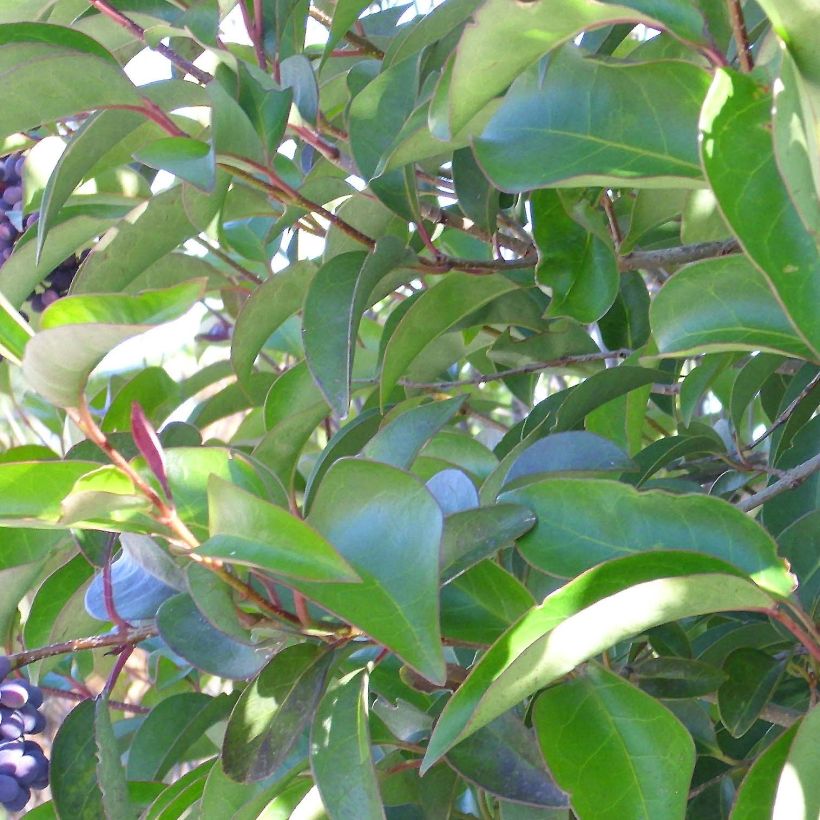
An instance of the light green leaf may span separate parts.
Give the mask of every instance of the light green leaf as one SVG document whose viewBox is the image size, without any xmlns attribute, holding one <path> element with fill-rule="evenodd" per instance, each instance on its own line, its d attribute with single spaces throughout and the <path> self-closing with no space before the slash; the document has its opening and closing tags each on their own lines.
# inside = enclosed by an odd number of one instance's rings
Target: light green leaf
<svg viewBox="0 0 820 820">
<path fill-rule="evenodd" d="M 203 284 L 195 281 L 164 290 L 148 291 L 136 296 L 119 295 L 73 296 L 58 300 L 43 314 L 40 331 L 28 344 L 23 362 L 24 373 L 30 384 L 49 401 L 61 407 L 77 406 L 90 373 L 108 352 L 121 342 L 145 332 L 150 326 L 166 322 L 181 316 L 203 293 Z"/>
<path fill-rule="evenodd" d="M 324 538 L 307 524 L 280 507 L 265 501 L 253 494 L 215 476 L 211 476 L 208 486 L 211 538 L 198 548 L 198 553 L 233 563 L 261 568 L 273 574 L 319 582 L 356 582 L 358 577 L 348 564 Z"/>
<path fill-rule="evenodd" d="M 12 361 L 19 366 L 22 362 L 26 344 L 33 334 L 29 325 L 0 291 L 0 355 Z"/>
<path fill-rule="evenodd" d="M 816 237 L 807 230 L 779 172 L 773 150 L 771 119 L 771 98 L 765 89 L 748 76 L 726 69 L 719 69 L 704 103 L 700 121 L 702 162 L 711 186 L 717 197 L 723 215 L 748 255 L 761 271 L 800 337 L 816 357 L 820 357 L 820 325 L 817 321 L 816 305 L 820 303 L 820 253 Z M 809 228 L 816 231 L 820 225 L 820 213 L 815 213 Z"/>
<path fill-rule="evenodd" d="M 528 696 L 619 641 L 657 625 L 693 615 L 730 610 L 770 608 L 773 599 L 727 564 L 711 557 L 683 552 L 658 552 L 612 560 L 585 572 L 546 598 L 542 604 L 530 610 L 484 654 L 445 707 L 432 735 L 422 770 L 426 770 L 451 747 Z"/>
<path fill-rule="evenodd" d="M 533 722 L 548 765 L 561 786 L 569 792 L 573 809 L 578 816 L 607 820 L 626 817 L 636 820 L 677 820 L 685 814 L 690 781 L 695 763 L 695 747 L 689 732 L 668 709 L 615 674 L 591 662 L 583 674 L 549 689 L 537 698 L 533 714 Z"/>
<path fill-rule="evenodd" d="M 702 174 L 697 152 L 697 120 L 701 102 L 708 88 L 709 74 L 698 66 L 680 61 L 609 64 L 581 56 L 575 48 L 565 48 L 551 63 L 542 89 L 512 90 L 475 144 L 476 158 L 492 182 L 504 191 L 518 192 L 538 187 L 628 184 L 633 187 L 700 187 Z M 653 100 L 650 119 L 645 99 Z M 547 6 L 542 0 L 527 6 Z M 620 113 L 614 121 L 610 114 L 615 109 Z"/>
<path fill-rule="evenodd" d="M 228 720 L 222 751 L 222 763 L 226 774 L 232 779 L 242 783 L 258 781 L 273 773 L 285 760 L 311 719 L 325 688 L 326 680 L 334 653 L 315 644 L 302 643 L 285 649 L 273 658 L 257 677 L 242 693 Z"/>
<path fill-rule="evenodd" d="M 816 358 L 796 332 L 761 273 L 744 256 L 736 255 L 694 263 L 681 270 L 664 285 L 650 305 L 650 323 L 661 354 L 690 355 L 706 352 L 729 350 L 764 351 L 811 359 Z"/>
<path fill-rule="evenodd" d="M 209 193 L 201 192 L 186 183 L 181 184 L 155 195 L 146 203 L 141 204 L 109 230 L 95 247 L 72 284 L 72 293 L 114 292 L 125 288 L 148 267 L 178 247 L 181 243 L 205 229 L 220 208 L 228 182 L 228 176 L 220 171 L 214 192 Z"/>
<path fill-rule="evenodd" d="M 820 63 L 813 34 L 817 10 L 813 0 L 790 0 L 786 2 L 779 0 L 760 0 L 760 5 L 771 20 L 773 28 L 788 47 L 796 63 L 806 78 L 816 86 L 820 86 Z"/>
<path fill-rule="evenodd" d="M 502 294 L 515 290 L 517 286 L 512 282 L 500 276 L 476 277 L 462 272 L 454 272 L 449 274 L 437 285 L 424 293 L 404 315 L 386 345 L 382 367 L 380 397 L 383 406 L 393 388 L 412 362 L 424 351 L 425 347 L 460 321 Z"/>
<path fill-rule="evenodd" d="M 328 817 L 332 820 L 344 820 L 355 817 L 370 820 L 385 817 L 373 763 L 368 725 L 368 676 L 365 670 L 358 670 L 347 675 L 325 694 L 316 711 L 311 730 L 311 768 Z"/>
<path fill-rule="evenodd" d="M 137 90 L 127 78 L 114 59 L 98 42 L 80 32 L 60 26 L 34 23 L 0 25 L 0 76 L 1 80 L 0 105 L 4 113 L 0 136 L 6 136 L 76 114 L 112 105 L 140 105 L 141 99 Z"/>
</svg>

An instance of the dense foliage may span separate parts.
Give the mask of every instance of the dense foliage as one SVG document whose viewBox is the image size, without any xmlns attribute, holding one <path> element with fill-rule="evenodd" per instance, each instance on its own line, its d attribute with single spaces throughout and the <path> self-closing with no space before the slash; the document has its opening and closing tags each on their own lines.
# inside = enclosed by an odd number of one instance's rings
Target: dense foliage
<svg viewBox="0 0 820 820">
<path fill-rule="evenodd" d="M 585 820 L 816 818 L 820 809 L 817 610 L 820 591 L 820 304 L 817 3 L 809 0 L 445 0 L 431 8 L 334 0 L 0 0 L 0 589 L 0 673 L 0 802 L 17 812 L 48 779 L 41 747 L 23 737 L 49 722 L 50 792 L 27 805 L 32 818 L 247 818 Z M 145 82 L 146 48 L 167 68 L 167 79 Z"/>
</svg>

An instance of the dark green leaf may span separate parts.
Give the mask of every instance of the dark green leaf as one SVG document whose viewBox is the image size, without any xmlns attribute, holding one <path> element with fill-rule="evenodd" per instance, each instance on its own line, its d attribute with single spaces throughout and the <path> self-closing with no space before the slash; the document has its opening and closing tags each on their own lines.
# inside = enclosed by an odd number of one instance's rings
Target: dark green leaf
<svg viewBox="0 0 820 820">
<path fill-rule="evenodd" d="M 573 577 L 603 561 L 633 552 L 652 550 L 686 549 L 716 557 L 743 570 L 760 586 L 779 596 L 788 597 L 795 583 L 785 562 L 777 556 L 776 545 L 769 535 L 750 518 L 723 500 L 704 496 L 675 496 L 657 491 L 639 492 L 629 486 L 612 481 L 589 479 L 545 479 L 539 482 L 502 494 L 501 499 L 524 505 L 535 511 L 539 524 L 519 541 L 519 549 L 526 559 L 541 570 L 564 577 Z"/>
<path fill-rule="evenodd" d="M 634 667 L 630 678 L 644 691 L 655 698 L 666 699 L 684 699 L 698 697 L 715 691 L 726 678 L 726 674 L 719 669 L 699 661 L 686 658 L 675 658 L 659 657 L 646 660 Z"/>
<path fill-rule="evenodd" d="M 447 754 L 446 761 L 461 775 L 481 788 L 503 799 L 534 806 L 560 808 L 568 805 L 567 795 L 558 787 L 546 767 L 532 731 L 526 728 L 521 720 L 509 711 L 452 748 Z"/>
<path fill-rule="evenodd" d="M 723 669 L 728 678 L 718 689 L 718 704 L 721 720 L 733 737 L 741 737 L 749 730 L 771 698 L 784 672 L 785 662 L 776 659 L 762 651 L 750 648 L 741 648 L 731 653 L 724 662 Z"/>
<path fill-rule="evenodd" d="M 126 776 L 120 761 L 120 755 L 114 730 L 112 725 L 107 694 L 102 694 L 95 701 L 94 736 L 96 746 L 97 768 L 97 776 L 102 799 L 103 816 L 123 818 L 135 817 L 136 813 L 129 798 Z"/>
<path fill-rule="evenodd" d="M 236 781 L 246 783 L 263 779 L 275 771 L 285 760 L 311 719 L 324 691 L 326 680 L 334 654 L 315 644 L 300 644 L 285 649 L 272 659 L 259 675 L 242 693 L 228 720 L 222 753 L 222 761 L 226 774 Z"/>
</svg>

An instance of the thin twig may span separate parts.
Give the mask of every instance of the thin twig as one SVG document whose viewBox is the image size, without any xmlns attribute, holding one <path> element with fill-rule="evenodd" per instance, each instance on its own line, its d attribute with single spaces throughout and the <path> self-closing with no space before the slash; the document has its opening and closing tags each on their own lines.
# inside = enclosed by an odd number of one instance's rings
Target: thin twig
<svg viewBox="0 0 820 820">
<path fill-rule="evenodd" d="M 41 691 L 46 695 L 60 698 L 78 703 L 94 698 L 94 695 L 88 695 L 69 690 L 65 690 L 44 686 L 40 686 Z M 151 712 L 150 708 L 141 705 L 122 702 L 113 700 L 108 700 L 108 706 L 113 709 L 136 714 L 147 714 Z"/>
<path fill-rule="evenodd" d="M 740 0 L 726 0 L 734 38 L 736 43 L 739 61 L 742 71 L 748 73 L 753 69 L 754 65 L 751 50 Z"/>
<path fill-rule="evenodd" d="M 769 617 L 777 621 L 796 637 L 814 659 L 816 662 L 820 662 L 820 639 L 818 639 L 817 632 L 813 629 L 810 631 L 794 621 L 786 611 L 780 607 L 776 606 L 771 609 L 766 611 Z"/>
<path fill-rule="evenodd" d="M 740 252 L 740 247 L 736 240 L 732 239 L 679 246 L 652 251 L 636 251 L 619 258 L 618 263 L 621 272 L 640 269 L 653 270 L 672 265 L 678 265 L 710 258 L 715 258 Z"/>
<path fill-rule="evenodd" d="M 607 218 L 610 232 L 616 252 L 618 252 L 623 240 L 622 233 L 615 214 L 612 200 L 607 189 L 601 193 L 600 201 Z"/>
<path fill-rule="evenodd" d="M 482 385 L 488 382 L 502 380 L 510 377 L 538 372 L 547 369 L 604 360 L 611 358 L 616 359 L 628 357 L 633 351 L 626 349 L 619 349 L 612 351 L 603 351 L 562 357 L 544 362 L 536 362 L 520 367 L 489 374 L 480 374 L 468 379 L 438 382 L 416 382 L 401 380 L 399 384 L 405 387 L 421 389 L 437 389 L 441 390 L 455 387 L 475 385 Z"/>
<path fill-rule="evenodd" d="M 205 240 L 200 236 L 192 238 L 194 242 L 206 249 L 216 257 L 236 271 L 239 276 L 255 284 L 261 284 L 264 280 L 239 264 L 218 247 Z"/>
<path fill-rule="evenodd" d="M 820 383 L 820 370 L 805 386 L 795 398 L 781 413 L 775 420 L 769 428 L 751 443 L 749 444 L 747 449 L 754 449 L 767 438 L 777 429 L 788 421 L 791 416 L 802 402 Z"/>
<path fill-rule="evenodd" d="M 758 492 L 742 500 L 735 505 L 744 512 L 757 508 L 778 495 L 798 487 L 812 475 L 820 469 L 820 453 L 811 459 L 787 471 L 782 478 Z"/>
<path fill-rule="evenodd" d="M 347 31 L 344 36 L 347 41 L 361 49 L 364 53 L 377 59 L 384 59 L 385 53 L 364 36 L 350 31 Z M 333 21 L 332 17 L 319 9 L 313 6 L 309 8 L 309 13 L 312 18 L 330 30 Z"/>
<path fill-rule="evenodd" d="M 143 42 L 150 48 L 156 51 L 186 73 L 189 74 L 201 83 L 206 84 L 213 80 L 213 76 L 198 67 L 160 42 L 153 46 L 147 43 L 145 30 L 133 20 L 118 10 L 114 8 L 105 0 L 88 0 L 89 4 L 101 13 L 128 31 L 137 39 Z"/>
<path fill-rule="evenodd" d="M 116 647 L 135 644 L 159 634 L 155 626 L 145 626 L 115 634 L 107 634 L 75 639 L 34 649 L 8 655 L 13 668 L 18 668 L 42 659 L 59 655 L 108 647 Z"/>
</svg>

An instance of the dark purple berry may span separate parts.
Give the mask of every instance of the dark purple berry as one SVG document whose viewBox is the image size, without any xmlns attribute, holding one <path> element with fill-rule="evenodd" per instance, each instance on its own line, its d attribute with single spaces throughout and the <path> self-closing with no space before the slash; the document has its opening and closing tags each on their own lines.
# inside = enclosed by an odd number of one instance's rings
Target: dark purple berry
<svg viewBox="0 0 820 820">
<path fill-rule="evenodd" d="M 28 704 L 37 709 L 43 704 L 43 695 L 41 690 L 36 686 L 25 679 L 21 678 L 17 682 L 27 690 L 28 694 Z"/>
<path fill-rule="evenodd" d="M 31 798 L 31 793 L 29 789 L 18 785 L 18 796 L 13 800 L 4 802 L 7 810 L 15 812 L 23 809 Z"/>
<path fill-rule="evenodd" d="M 39 212 L 33 212 L 25 217 L 24 226 L 27 230 L 32 225 L 37 223 L 39 219 Z"/>
<path fill-rule="evenodd" d="M 0 704 L 13 709 L 19 709 L 27 703 L 29 694 L 25 686 L 21 685 L 18 681 L 9 681 L 0 684 Z"/>
<path fill-rule="evenodd" d="M 31 298 L 30 303 L 31 309 L 36 313 L 41 313 L 45 309 L 45 305 L 43 303 L 42 294 L 34 294 Z"/>
<path fill-rule="evenodd" d="M 11 663 L 7 656 L 2 655 L 4 656 L 0 656 L 0 682 L 8 675 L 11 670 Z"/>
<path fill-rule="evenodd" d="M 5 774 L 0 774 L 0 803 L 7 804 L 17 799 L 20 789 L 15 779 Z"/>
<path fill-rule="evenodd" d="M 14 185 L 6 188 L 3 194 L 3 198 L 5 202 L 12 206 L 15 205 L 22 200 L 22 187 L 18 185 Z"/>
</svg>

